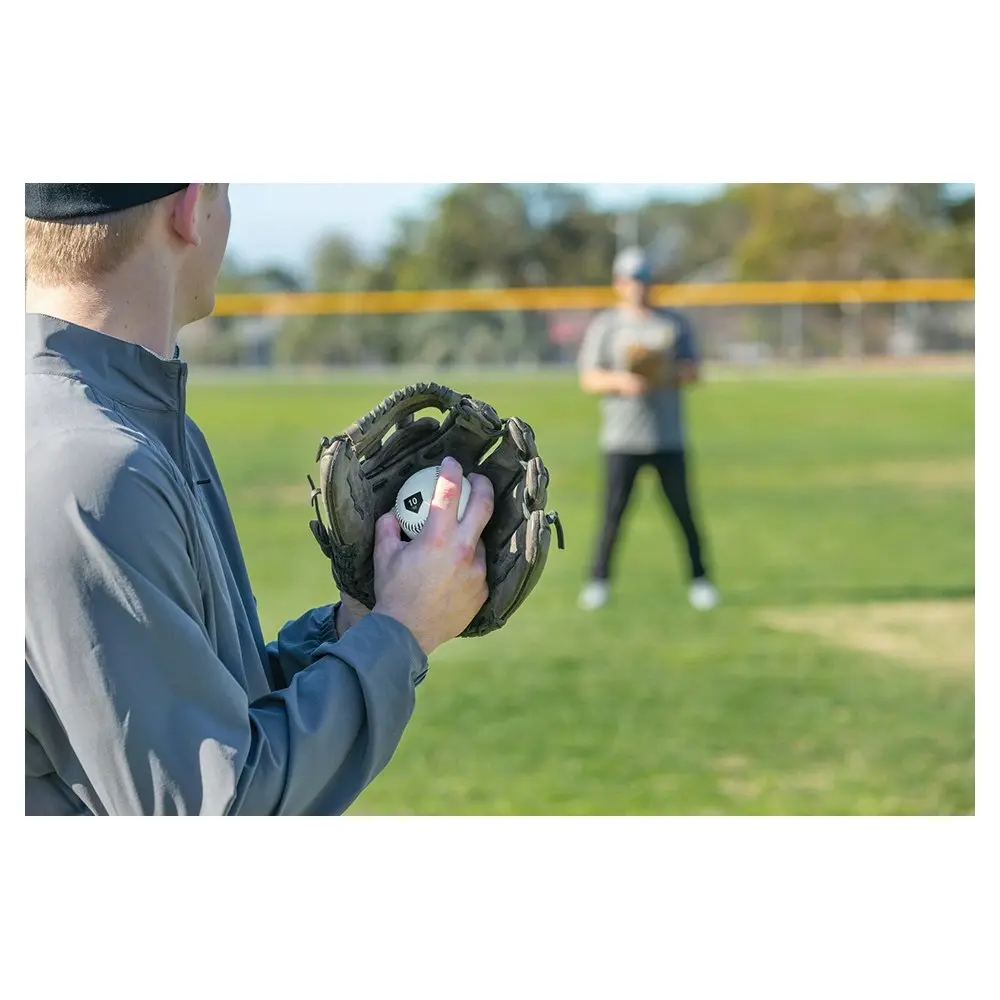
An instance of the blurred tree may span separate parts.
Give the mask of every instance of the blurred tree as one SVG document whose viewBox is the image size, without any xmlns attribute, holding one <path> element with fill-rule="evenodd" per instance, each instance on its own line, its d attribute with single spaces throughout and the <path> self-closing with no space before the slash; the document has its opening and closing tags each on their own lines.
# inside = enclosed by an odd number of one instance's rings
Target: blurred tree
<svg viewBox="0 0 1000 1000">
<path fill-rule="evenodd" d="M 423 247 L 423 262 L 426 269 L 425 279 L 438 287 L 460 287 L 473 284 L 485 274 L 490 276 L 493 285 L 500 287 L 524 285 L 524 269 L 531 256 L 534 233 L 523 194 L 516 186 L 503 184 L 468 184 L 454 186 L 441 199 L 427 232 Z"/>
<path fill-rule="evenodd" d="M 951 186 L 942 184 L 890 185 L 755 184 L 730 186 L 695 204 L 654 198 L 636 212 L 637 237 L 649 248 L 657 281 L 804 280 L 974 275 L 974 193 L 956 196 Z M 493 287 L 606 285 L 618 243 L 615 215 L 592 205 L 585 191 L 570 184 L 457 184 L 445 190 L 422 217 L 400 216 L 386 247 L 369 259 L 348 238 L 334 233 L 315 248 L 310 276 L 313 289 L 344 291 Z M 426 361 L 436 365 L 538 361 L 561 356 L 543 315 L 502 310 L 495 312 L 409 316 L 296 317 L 283 322 L 278 338 L 278 356 L 286 361 L 349 364 Z M 234 291 L 294 287 L 295 276 L 269 269 L 248 273 L 228 267 L 219 288 Z M 814 310 L 815 317 L 839 321 L 838 308 Z"/>
<path fill-rule="evenodd" d="M 321 316 L 292 316 L 282 323 L 276 337 L 275 352 L 277 361 L 287 364 L 319 363 L 324 364 L 359 364 L 369 360 L 369 349 L 375 346 L 365 324 L 368 317 L 350 316 Z M 316 291 L 361 291 L 369 288 L 373 269 L 361 254 L 353 241 L 345 235 L 332 233 L 318 244 L 313 255 L 311 268 L 312 286 Z"/>
<path fill-rule="evenodd" d="M 742 203 L 747 213 L 747 229 L 731 250 L 736 276 L 746 280 L 820 280 L 971 275 L 973 234 L 952 221 L 947 185 L 843 185 L 767 184 L 735 187 L 727 194 Z"/>
<path fill-rule="evenodd" d="M 337 291 L 350 290 L 357 285 L 366 271 L 365 261 L 354 243 L 349 237 L 339 234 L 331 234 L 319 243 L 314 253 L 312 263 L 312 285 L 316 291 Z"/>
<path fill-rule="evenodd" d="M 291 271 L 277 264 L 266 265 L 262 267 L 249 269 L 243 266 L 239 259 L 231 255 L 226 255 L 217 284 L 217 292 L 221 294 L 272 291 L 302 291 L 302 284 Z"/>
<path fill-rule="evenodd" d="M 756 281 L 826 279 L 842 277 L 846 258 L 843 221 L 836 192 L 806 184 L 755 184 L 735 187 L 729 194 L 746 212 L 747 228 L 732 250 L 736 276 L 741 279 Z"/>
<path fill-rule="evenodd" d="M 732 251 L 747 231 L 749 213 L 738 189 L 727 189 L 716 196 L 694 203 L 653 200 L 642 209 L 639 216 L 641 242 L 653 250 L 653 263 L 657 279 L 666 283 L 690 280 L 727 280 L 733 277 Z"/>
<path fill-rule="evenodd" d="M 956 225 L 962 225 L 974 223 L 975 219 L 975 197 L 974 192 L 968 195 L 960 196 L 951 201 L 949 205 L 949 213 L 952 223 Z"/>
<path fill-rule="evenodd" d="M 232 365 L 243 363 L 261 363 L 270 359 L 270 345 L 281 322 L 265 317 L 215 316 L 186 330 L 183 337 L 185 356 L 193 360 L 211 364 Z M 218 294 L 238 294 L 258 292 L 293 292 L 302 290 L 302 282 L 290 271 L 277 263 L 249 269 L 235 255 L 228 254 L 224 260 L 216 288 Z"/>
</svg>

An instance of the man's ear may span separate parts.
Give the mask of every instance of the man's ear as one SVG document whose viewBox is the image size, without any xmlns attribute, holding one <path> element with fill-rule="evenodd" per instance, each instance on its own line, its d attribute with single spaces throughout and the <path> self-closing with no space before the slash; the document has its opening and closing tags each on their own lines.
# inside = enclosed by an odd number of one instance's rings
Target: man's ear
<svg viewBox="0 0 1000 1000">
<path fill-rule="evenodd" d="M 186 243 L 195 247 L 199 246 L 201 242 L 201 235 L 199 229 L 199 204 L 204 188 L 204 184 L 189 184 L 177 197 L 172 210 L 171 221 L 174 232 Z"/>
</svg>

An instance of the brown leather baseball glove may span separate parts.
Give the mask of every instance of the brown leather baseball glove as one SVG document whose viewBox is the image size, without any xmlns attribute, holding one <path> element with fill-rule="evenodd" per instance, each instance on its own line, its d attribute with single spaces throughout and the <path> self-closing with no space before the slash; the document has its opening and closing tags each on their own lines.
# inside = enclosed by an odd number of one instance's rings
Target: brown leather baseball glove
<svg viewBox="0 0 1000 1000">
<path fill-rule="evenodd" d="M 640 343 L 630 343 L 625 350 L 627 370 L 644 378 L 651 389 L 662 388 L 670 384 L 674 376 L 673 364 L 669 352 L 661 349 L 654 349 Z"/>
<path fill-rule="evenodd" d="M 490 478 L 494 491 L 494 512 L 482 536 L 486 551 L 489 597 L 462 635 L 479 637 L 502 627 L 530 594 L 544 570 L 554 525 L 560 549 L 564 546 L 559 514 L 545 512 L 549 474 L 539 455 L 532 428 L 518 417 L 500 418 L 491 405 L 436 383 L 418 383 L 396 391 L 339 435 L 323 439 L 318 452 L 319 486 L 313 487 L 312 500 L 316 516 L 310 528 L 330 562 L 337 586 L 370 609 L 375 605 L 373 550 L 375 521 L 394 507 L 399 489 L 411 474 L 451 456 L 461 463 L 465 475 L 474 472 Z M 438 409 L 444 416 L 413 417 L 419 410 Z"/>
</svg>

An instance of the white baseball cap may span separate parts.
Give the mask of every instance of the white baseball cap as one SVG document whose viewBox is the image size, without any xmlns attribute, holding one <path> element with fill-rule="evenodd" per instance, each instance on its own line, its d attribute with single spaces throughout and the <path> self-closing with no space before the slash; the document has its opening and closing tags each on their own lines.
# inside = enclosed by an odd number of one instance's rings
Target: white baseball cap
<svg viewBox="0 0 1000 1000">
<path fill-rule="evenodd" d="M 613 263 L 613 274 L 615 278 L 627 278 L 649 284 L 651 280 L 651 269 L 645 252 L 640 247 L 628 247 L 618 253 Z"/>
</svg>

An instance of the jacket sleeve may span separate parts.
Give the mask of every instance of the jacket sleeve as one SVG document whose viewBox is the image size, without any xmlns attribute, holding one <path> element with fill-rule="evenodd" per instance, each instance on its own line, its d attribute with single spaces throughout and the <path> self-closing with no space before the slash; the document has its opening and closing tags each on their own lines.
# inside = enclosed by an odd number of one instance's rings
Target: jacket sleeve
<svg viewBox="0 0 1000 1000">
<path fill-rule="evenodd" d="M 103 480 L 71 475 L 72 489 L 49 475 L 46 482 L 28 483 L 26 518 L 26 659 L 64 731 L 101 811 L 113 814 L 326 814 L 343 812 L 390 760 L 414 708 L 414 681 L 426 672 L 426 659 L 408 629 L 386 616 L 371 615 L 336 642 L 319 632 L 306 655 L 310 663 L 291 677 L 289 685 L 250 703 L 230 664 L 221 663 L 209 638 L 197 567 L 202 558 L 193 505 L 186 503 L 177 483 L 155 456 L 132 452 Z"/>
<path fill-rule="evenodd" d="M 312 665 L 316 649 L 323 644 L 337 642 L 337 637 L 333 615 L 337 605 L 327 605 L 312 609 L 297 619 L 288 622 L 280 629 L 276 639 L 265 646 L 270 668 L 269 676 L 274 677 L 279 687 L 288 686 L 298 672 Z"/>
<path fill-rule="evenodd" d="M 692 323 L 686 314 L 676 311 L 672 314 L 676 317 L 677 325 L 677 337 L 675 343 L 674 356 L 677 361 L 688 361 L 696 364 L 700 363 L 701 359 L 697 341 Z"/>
<path fill-rule="evenodd" d="M 276 639 L 265 647 L 270 665 L 270 675 L 278 679 L 280 688 L 289 685 L 298 672 L 311 666 L 319 646 L 337 642 L 338 636 L 334 616 L 339 604 L 318 607 L 307 612 L 299 618 L 288 622 L 281 628 Z M 422 670 L 414 678 L 414 685 L 418 687 L 426 675 L 426 660 Z"/>
</svg>

